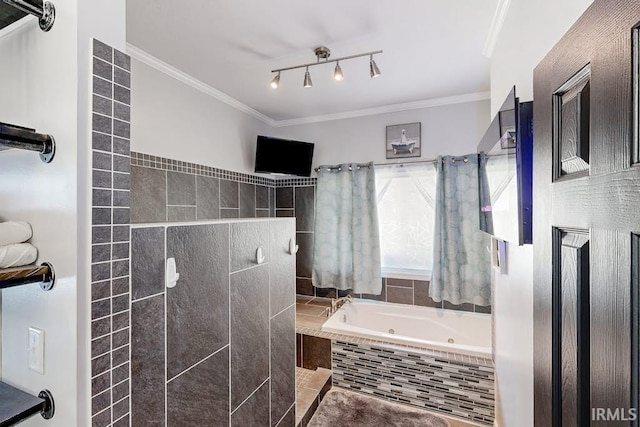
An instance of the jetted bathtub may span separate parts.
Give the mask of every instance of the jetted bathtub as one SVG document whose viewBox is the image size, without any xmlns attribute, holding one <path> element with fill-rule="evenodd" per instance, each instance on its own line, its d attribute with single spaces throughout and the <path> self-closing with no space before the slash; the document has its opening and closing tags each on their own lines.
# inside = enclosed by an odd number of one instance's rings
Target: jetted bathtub
<svg viewBox="0 0 640 427">
<path fill-rule="evenodd" d="M 344 305 L 323 324 L 322 331 L 360 337 L 381 341 L 485 358 L 491 358 L 491 315 L 449 310 L 372 301 L 364 301 L 356 299 Z"/>
</svg>

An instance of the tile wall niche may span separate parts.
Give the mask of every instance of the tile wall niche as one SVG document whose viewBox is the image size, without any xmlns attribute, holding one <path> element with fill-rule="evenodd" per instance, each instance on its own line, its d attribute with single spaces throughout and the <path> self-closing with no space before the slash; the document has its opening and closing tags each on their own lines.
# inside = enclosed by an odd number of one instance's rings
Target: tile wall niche
<svg viewBox="0 0 640 427">
<path fill-rule="evenodd" d="M 130 321 L 129 300 L 130 295 L 129 264 L 130 229 L 129 225 L 130 185 L 130 60 L 128 56 L 94 39 L 93 43 L 92 138 L 92 243 L 91 263 L 91 365 L 92 427 L 124 427 L 130 425 L 129 372 L 130 347 L 129 328 Z"/>
<path fill-rule="evenodd" d="M 132 226 L 132 259 L 131 360 L 132 372 L 131 395 L 133 425 L 183 426 L 200 425 L 249 426 L 263 425 L 292 427 L 295 419 L 295 257 L 288 252 L 289 240 L 296 234 L 293 219 L 265 219 L 250 221 L 226 222 L 206 221 L 190 225 L 164 225 Z M 166 289 L 164 277 L 165 258 L 174 257 L 180 277 L 175 287 Z M 255 260 L 257 247 L 263 248 L 265 261 L 259 265 Z"/>
</svg>

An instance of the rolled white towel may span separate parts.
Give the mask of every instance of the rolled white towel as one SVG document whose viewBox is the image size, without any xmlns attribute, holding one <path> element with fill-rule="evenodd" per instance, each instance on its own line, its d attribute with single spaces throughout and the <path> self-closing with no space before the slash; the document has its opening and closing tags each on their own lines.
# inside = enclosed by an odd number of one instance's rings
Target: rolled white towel
<svg viewBox="0 0 640 427">
<path fill-rule="evenodd" d="M 26 242 L 28 240 L 32 237 L 32 229 L 30 223 L 19 221 L 0 222 L 0 246 L 4 246 Z"/>
<path fill-rule="evenodd" d="M 37 249 L 32 245 L 28 243 L 21 243 L 4 246 L 0 246 L 0 268 L 5 268 L 23 266 L 33 263 L 37 258 Z"/>
</svg>

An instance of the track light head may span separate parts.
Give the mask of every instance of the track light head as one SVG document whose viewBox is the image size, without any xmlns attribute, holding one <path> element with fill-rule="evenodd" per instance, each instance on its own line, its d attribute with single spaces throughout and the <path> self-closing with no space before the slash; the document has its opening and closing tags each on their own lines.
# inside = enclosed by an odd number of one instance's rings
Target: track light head
<svg viewBox="0 0 640 427">
<path fill-rule="evenodd" d="M 344 79 L 344 75 L 339 64 L 339 60 L 336 64 L 336 65 L 334 73 L 334 79 L 337 81 L 341 81 Z"/>
<path fill-rule="evenodd" d="M 381 73 L 374 59 L 373 60 L 373 55 L 371 55 L 370 60 L 370 74 L 371 78 L 375 78 L 381 75 Z"/>
<path fill-rule="evenodd" d="M 280 72 L 278 72 L 278 73 L 272 80 L 270 84 L 270 85 L 273 89 L 277 89 L 279 86 L 280 76 Z"/>
<path fill-rule="evenodd" d="M 310 88 L 313 86 L 309 71 L 307 66 L 305 73 L 304 80 L 304 88 Z"/>
</svg>

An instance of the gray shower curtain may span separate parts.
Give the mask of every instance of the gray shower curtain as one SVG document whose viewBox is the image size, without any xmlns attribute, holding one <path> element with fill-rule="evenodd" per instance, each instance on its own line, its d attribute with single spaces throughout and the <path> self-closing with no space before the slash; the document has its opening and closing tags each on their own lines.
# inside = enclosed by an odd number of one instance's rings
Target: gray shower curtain
<svg viewBox="0 0 640 427">
<path fill-rule="evenodd" d="M 436 213 L 434 239 L 434 258 L 432 278 L 430 286 L 430 296 L 437 302 L 445 300 L 454 304 L 469 303 L 480 305 L 489 305 L 491 297 L 490 258 L 488 248 L 490 240 L 488 235 L 480 231 L 481 214 L 480 209 L 481 182 L 478 153 L 457 157 L 447 156 L 438 158 L 437 168 Z"/>
<path fill-rule="evenodd" d="M 318 174 L 314 242 L 314 250 L 312 280 L 314 286 L 324 288 L 336 288 L 340 290 L 352 289 L 354 293 L 381 294 L 382 287 L 378 220 L 376 204 L 375 170 L 372 164 L 363 165 L 351 164 L 345 164 L 337 166 L 320 166 Z"/>
</svg>

